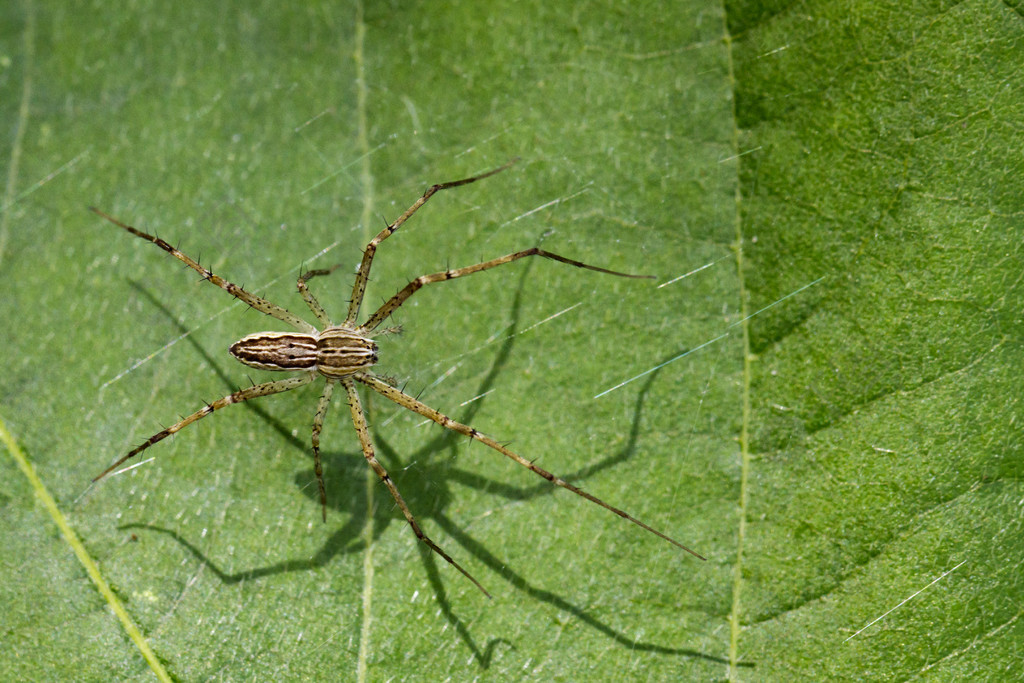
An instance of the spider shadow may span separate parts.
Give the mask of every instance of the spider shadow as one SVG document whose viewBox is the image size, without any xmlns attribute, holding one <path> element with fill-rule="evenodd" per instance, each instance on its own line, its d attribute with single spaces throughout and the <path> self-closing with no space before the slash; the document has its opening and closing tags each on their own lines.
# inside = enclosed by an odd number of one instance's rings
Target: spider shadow
<svg viewBox="0 0 1024 683">
<path fill-rule="evenodd" d="M 559 489 L 545 480 L 524 488 L 492 480 L 470 471 L 452 466 L 461 446 L 467 446 L 466 438 L 449 430 L 443 430 L 404 459 L 377 430 L 373 429 L 374 441 L 382 461 L 386 462 L 391 478 L 402 493 L 417 519 L 430 519 L 468 551 L 516 589 L 572 615 L 585 624 L 630 650 L 693 657 L 727 665 L 729 659 L 716 657 L 687 648 L 676 648 L 637 641 L 615 630 L 589 613 L 583 608 L 550 591 L 532 585 L 525 577 L 509 568 L 509 564 L 460 528 L 445 512 L 452 497 L 448 483 L 453 482 L 518 502 L 555 494 Z M 490 639 L 483 651 L 476 643 L 470 630 L 453 608 L 442 578 L 437 555 L 423 544 L 418 542 L 417 547 L 442 614 L 471 651 L 482 668 L 488 668 L 495 648 L 500 642 L 515 647 L 505 639 Z M 656 370 L 647 378 L 637 396 L 628 438 L 619 452 L 562 477 L 567 481 L 576 483 L 626 462 L 634 456 L 640 433 L 643 410 L 647 396 L 660 371 Z M 511 357 L 522 308 L 524 287 L 529 278 L 528 266 L 523 273 L 512 304 L 511 324 L 487 374 L 473 392 L 477 396 L 489 393 Z M 374 508 L 374 539 L 393 521 L 406 523 L 388 497 L 381 494 L 387 502 Z M 456 419 L 471 426 L 482 405 L 480 401 L 474 401 Z M 435 463 L 437 454 L 447 450 L 451 455 L 445 462 Z M 297 485 L 310 479 L 312 472 L 295 477 Z M 307 489 L 311 500 L 315 499 L 314 491 Z M 483 448 L 469 440 L 468 446 Z M 365 506 L 365 494 L 358 501 Z M 570 499 L 569 503 L 588 504 Z M 574 497 L 560 491 L 567 499 Z M 666 360 L 677 354 L 668 354 Z"/>
<path fill-rule="evenodd" d="M 509 561 L 498 556 L 485 545 L 466 532 L 445 513 L 450 496 L 447 484 L 452 482 L 498 495 L 512 501 L 523 501 L 554 494 L 557 488 L 546 482 L 525 488 L 495 482 L 468 471 L 442 464 L 438 467 L 420 465 L 404 468 L 401 478 L 392 476 L 418 519 L 430 519 L 447 534 L 515 589 L 535 600 L 544 602 L 568 614 L 622 646 L 634 651 L 693 657 L 724 664 L 729 663 L 727 658 L 716 657 L 694 650 L 638 641 L 618 631 L 591 614 L 584 608 L 549 590 L 534 585 L 523 575 L 512 569 Z M 422 543 L 416 545 L 441 612 L 473 653 L 483 669 L 489 667 L 491 651 L 481 652 L 468 628 L 454 609 L 443 581 L 438 557 Z M 637 397 L 636 410 L 627 444 L 615 454 L 563 477 L 569 482 L 578 482 L 626 461 L 634 454 L 642 416 L 642 407 L 657 373 L 652 373 Z M 439 450 L 453 446 L 458 439 L 442 434 L 423 447 L 407 461 L 417 463 L 420 457 L 429 456 L 432 448 Z M 391 465 L 402 462 L 401 457 L 379 435 L 375 435 L 375 441 L 381 453 Z M 388 520 L 405 521 L 399 516 L 391 513 Z M 569 504 L 587 502 L 568 500 L 571 496 L 562 494 Z M 493 640 L 488 643 L 489 648 L 497 643 Z"/>
<path fill-rule="evenodd" d="M 375 429 L 373 439 L 395 484 L 403 494 L 417 519 L 430 519 L 469 552 L 517 590 L 569 614 L 619 644 L 632 650 L 697 658 L 724 664 L 727 660 L 694 650 L 635 641 L 556 593 L 533 585 L 485 546 L 460 529 L 445 513 L 452 496 L 448 485 L 449 481 L 498 495 L 510 501 L 522 501 L 553 494 L 557 488 L 545 481 L 525 488 L 494 481 L 450 464 L 432 462 L 438 453 L 448 450 L 454 458 L 464 439 L 451 431 L 443 430 L 404 460 Z M 184 547 L 224 583 L 233 584 L 291 571 L 306 571 L 328 565 L 337 555 L 361 552 L 366 546 L 363 535 L 367 519 L 368 502 L 364 483 L 366 463 L 361 451 L 343 453 L 324 451 L 329 506 L 348 515 L 348 520 L 329 537 L 314 555 L 237 572 L 225 571 L 199 548 L 173 530 L 149 524 L 125 524 L 118 528 L 145 529 L 168 535 Z M 488 668 L 499 644 L 515 646 L 504 638 L 490 638 L 482 649 L 468 626 L 455 611 L 443 581 L 437 558 L 424 544 L 416 545 L 441 612 L 484 670 Z M 562 477 L 575 483 L 628 461 L 635 453 L 646 396 L 659 373 L 652 373 L 638 393 L 628 440 L 617 453 Z M 531 268 L 526 267 L 513 300 L 510 330 L 475 395 L 490 392 L 511 356 L 521 312 L 524 286 Z M 253 401 L 243 404 L 308 458 L 312 454 L 306 442 Z M 393 504 L 373 505 L 373 539 L 379 538 L 393 521 L 406 523 Z M 229 388 L 232 380 L 190 334 L 185 338 Z M 311 469 L 295 475 L 296 484 L 313 500 L 318 502 Z M 131 280 L 132 285 L 166 315 L 184 332 L 188 331 L 146 288 Z M 482 403 L 476 400 L 457 416 L 461 422 L 471 424 Z"/>
</svg>

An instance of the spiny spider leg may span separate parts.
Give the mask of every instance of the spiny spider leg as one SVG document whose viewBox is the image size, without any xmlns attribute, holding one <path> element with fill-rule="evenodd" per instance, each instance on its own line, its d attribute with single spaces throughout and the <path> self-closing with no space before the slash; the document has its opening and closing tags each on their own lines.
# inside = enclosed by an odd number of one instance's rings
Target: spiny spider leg
<svg viewBox="0 0 1024 683">
<path fill-rule="evenodd" d="M 314 419 L 312 433 L 312 445 L 314 457 L 314 471 L 317 482 L 322 511 L 322 520 L 326 523 L 327 510 L 326 491 L 323 475 L 320 447 L 320 438 L 324 421 L 334 389 L 335 380 L 327 379 L 317 407 Z M 329 317 L 317 299 L 308 289 L 307 281 L 315 277 L 329 275 L 339 268 L 341 264 L 337 264 L 330 268 L 309 270 L 300 275 L 297 281 L 297 289 L 310 309 L 325 329 L 330 328 L 332 324 Z"/>
<path fill-rule="evenodd" d="M 432 550 L 443 558 L 465 576 L 489 598 L 491 597 L 487 590 L 465 569 L 435 543 L 423 532 L 400 493 L 385 469 L 376 458 L 373 444 L 369 432 L 359 397 L 354 384 L 350 378 L 340 380 L 345 387 L 348 394 L 351 414 L 365 458 L 371 467 L 388 489 L 416 536 Z M 359 375 L 354 376 L 359 380 Z"/>
<path fill-rule="evenodd" d="M 318 486 L 321 505 L 323 522 L 326 523 L 326 512 L 327 508 L 325 483 L 323 477 L 320 449 L 320 437 L 325 417 L 333 391 L 335 382 L 327 378 L 324 389 L 319 400 L 314 420 L 312 432 L 312 444 L 314 455 L 314 471 Z"/>
<path fill-rule="evenodd" d="M 471 427 L 458 422 L 376 377 L 363 371 L 352 375 L 355 379 L 368 386 L 397 404 L 421 415 L 448 429 L 463 434 L 488 446 L 556 485 L 566 489 L 612 512 L 702 560 L 707 559 L 670 537 L 660 532 L 622 510 L 611 505 L 537 466 L 493 439 Z"/>
<path fill-rule="evenodd" d="M 281 307 L 246 291 L 242 288 L 218 276 L 162 239 L 144 232 L 124 223 L 94 207 L 89 207 L 91 211 L 132 234 L 153 243 L 202 275 L 204 279 L 221 288 L 258 311 L 288 324 L 305 333 L 315 333 L 316 329 L 310 324 Z"/>
<path fill-rule="evenodd" d="M 337 264 L 327 269 L 316 269 L 307 271 L 299 276 L 297 283 L 297 287 L 300 294 L 308 306 L 322 325 L 326 328 L 332 325 L 329 317 L 326 313 L 321 305 L 309 290 L 307 284 L 308 280 L 318 276 L 325 276 L 329 275 L 342 266 Z"/>
<path fill-rule="evenodd" d="M 411 206 L 397 219 L 378 233 L 365 248 L 353 288 L 348 314 L 345 320 L 345 324 L 354 326 L 363 300 L 372 262 L 377 246 L 397 230 L 403 224 L 438 191 L 463 186 L 494 175 L 505 170 L 514 164 L 519 159 L 515 158 L 500 167 L 479 175 L 463 179 L 433 185 Z"/>
<path fill-rule="evenodd" d="M 235 403 L 240 403 L 251 399 L 291 390 L 310 382 L 317 376 L 312 371 L 303 375 L 285 379 L 263 383 L 237 391 L 213 402 L 171 426 L 160 431 L 119 459 L 92 480 L 94 482 L 98 481 L 117 468 L 126 461 L 167 437 L 172 435 L 192 423 L 222 408 Z"/>
<path fill-rule="evenodd" d="M 428 284 L 450 280 L 480 272 L 530 256 L 539 256 L 581 268 L 622 277 L 641 279 L 654 276 L 628 274 L 590 265 L 534 247 L 529 249 L 513 253 L 471 266 L 421 276 L 412 281 L 379 308 L 359 329 L 365 332 L 371 332 L 386 319 L 420 288 Z"/>
</svg>

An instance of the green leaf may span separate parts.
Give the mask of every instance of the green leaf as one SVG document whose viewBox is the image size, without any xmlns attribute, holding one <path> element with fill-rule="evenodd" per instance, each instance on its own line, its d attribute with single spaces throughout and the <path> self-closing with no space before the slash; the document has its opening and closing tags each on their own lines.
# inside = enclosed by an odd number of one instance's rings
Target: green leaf
<svg viewBox="0 0 1024 683">
<path fill-rule="evenodd" d="M 10 436 L 0 470 L 4 680 L 146 678 L 163 668 L 176 680 L 338 678 L 434 680 L 526 676 L 549 679 L 999 678 L 1010 666 L 1021 634 L 1019 369 L 1021 362 L 1020 102 L 1021 18 L 1010 6 L 799 6 L 616 4 L 223 4 L 36 4 L 5 7 L 0 62 L 6 179 L 0 222 L 0 320 L 7 364 L 0 376 L 0 424 Z M 312 320 L 293 286 L 300 269 L 344 265 L 311 286 L 335 320 L 343 317 L 362 246 L 432 184 L 487 170 L 518 156 L 519 163 L 493 178 L 440 193 L 378 250 L 363 315 L 414 277 L 534 246 L 607 268 L 658 275 L 658 282 L 621 279 L 534 259 L 421 290 L 394 317 L 403 333 L 382 336 L 380 371 L 435 406 L 708 556 L 704 563 L 495 454 L 364 392 L 379 457 L 428 534 L 495 595 L 491 601 L 419 543 L 364 460 L 339 391 L 322 435 L 329 518 L 322 524 L 308 440 L 320 384 L 222 410 L 143 453 L 139 467 L 89 486 L 92 476 L 154 432 L 241 385 L 277 377 L 235 364 L 225 349 L 241 335 L 282 326 L 238 303 L 159 250 L 89 213 L 92 205 L 171 242 L 222 276 Z M 147 662 L 124 623 L 136 624 L 157 657 Z"/>
<path fill-rule="evenodd" d="M 751 448 L 740 595 L 743 657 L 769 680 L 811 671 L 813 678 L 996 680 L 1017 669 L 1024 591 L 1021 568 L 1022 445 L 1020 423 L 1022 223 L 1020 118 L 1024 105 L 1018 67 L 1024 54 L 1022 15 L 1008 6 L 857 3 L 762 14 L 736 7 L 737 118 L 741 129 L 742 231 L 750 311 L 759 310 L 819 276 L 824 283 L 754 318 L 750 327 Z"/>
</svg>

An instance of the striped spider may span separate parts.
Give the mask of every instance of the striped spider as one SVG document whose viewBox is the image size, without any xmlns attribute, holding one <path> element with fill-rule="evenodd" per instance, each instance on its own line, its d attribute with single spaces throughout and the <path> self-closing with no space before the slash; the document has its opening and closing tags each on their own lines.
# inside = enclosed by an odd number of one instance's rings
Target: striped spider
<svg viewBox="0 0 1024 683">
<path fill-rule="evenodd" d="M 298 388 L 321 376 L 327 380 L 316 409 L 312 430 L 312 445 L 315 471 L 323 518 L 326 523 L 326 495 L 321 463 L 320 438 L 324 419 L 336 384 L 340 383 L 346 392 L 352 420 L 366 461 L 388 490 L 418 539 L 454 567 L 489 597 L 482 584 L 424 533 L 389 475 L 377 459 L 356 384 L 363 384 L 399 405 L 443 426 L 480 442 L 554 484 L 596 504 L 703 560 L 697 553 L 632 516 L 539 467 L 473 427 L 458 422 L 428 406 L 373 373 L 372 368 L 378 361 L 378 348 L 372 336 L 382 323 L 423 286 L 470 275 L 531 256 L 539 256 L 587 270 L 628 278 L 648 277 L 618 272 L 582 263 L 535 247 L 462 268 L 452 269 L 419 277 L 409 283 L 361 324 L 357 322 L 376 248 L 439 191 L 466 185 L 506 170 L 514 161 L 474 177 L 433 185 L 393 223 L 385 227 L 367 244 L 356 276 L 347 316 L 340 324 L 334 324 L 306 285 L 313 278 L 328 275 L 338 268 L 309 270 L 297 279 L 298 292 L 323 328 L 318 329 L 290 312 L 223 279 L 160 238 L 141 231 L 91 206 L 90 210 L 133 235 L 153 243 L 201 274 L 203 278 L 255 309 L 294 328 L 294 332 L 260 332 L 248 335 L 231 345 L 230 352 L 241 363 L 258 369 L 296 373 L 293 377 L 258 384 L 226 395 L 153 435 L 112 464 L 92 481 L 101 479 L 138 454 L 189 425 L 226 406 Z"/>
</svg>

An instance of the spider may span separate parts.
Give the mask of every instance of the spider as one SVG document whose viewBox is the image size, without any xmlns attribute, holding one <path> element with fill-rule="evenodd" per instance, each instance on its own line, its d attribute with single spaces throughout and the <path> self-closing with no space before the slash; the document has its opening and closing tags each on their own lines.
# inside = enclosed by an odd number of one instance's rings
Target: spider
<svg viewBox="0 0 1024 683">
<path fill-rule="evenodd" d="M 399 228 L 437 192 L 473 183 L 501 172 L 516 162 L 515 158 L 503 166 L 475 176 L 433 185 L 394 222 L 379 232 L 366 246 L 357 272 L 347 315 L 341 323 L 335 325 L 306 285 L 313 278 L 329 275 L 341 265 L 302 272 L 297 281 L 297 290 L 323 329 L 318 329 L 287 310 L 221 278 L 162 239 L 132 227 L 92 206 L 89 210 L 132 234 L 153 243 L 199 273 L 203 278 L 262 313 L 295 328 L 296 332 L 259 332 L 244 337 L 230 346 L 229 352 L 244 365 L 265 370 L 291 372 L 297 376 L 257 384 L 222 397 L 155 434 L 123 456 L 92 480 L 98 481 L 135 456 L 187 426 L 228 405 L 295 389 L 323 376 L 326 382 L 318 403 L 312 428 L 313 460 L 323 519 L 326 523 L 326 494 L 321 462 L 320 437 L 324 420 L 336 384 L 341 384 L 347 395 L 351 418 L 366 461 L 386 487 L 418 539 L 465 576 L 489 598 L 489 594 L 473 576 L 425 534 L 376 455 L 356 384 L 362 384 L 397 404 L 448 429 L 476 440 L 547 480 L 610 511 L 704 561 L 704 557 L 665 534 L 531 462 L 490 437 L 422 403 L 371 371 L 378 360 L 378 349 L 372 334 L 406 301 L 424 285 L 442 282 L 488 270 L 530 256 L 539 256 L 580 268 L 626 278 L 642 278 L 650 276 L 632 275 L 590 265 L 534 247 L 472 265 L 417 277 L 382 305 L 361 324 L 357 323 L 376 248 Z"/>
</svg>

